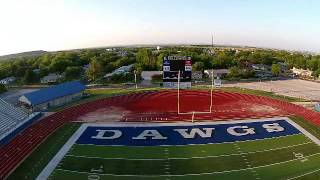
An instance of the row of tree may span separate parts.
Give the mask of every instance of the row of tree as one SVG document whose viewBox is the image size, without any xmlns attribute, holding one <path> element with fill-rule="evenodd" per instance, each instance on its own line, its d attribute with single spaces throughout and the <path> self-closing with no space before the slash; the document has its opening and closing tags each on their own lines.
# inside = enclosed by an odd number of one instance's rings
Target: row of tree
<svg viewBox="0 0 320 180">
<path fill-rule="evenodd" d="M 6 77 L 13 76 L 19 79 L 24 83 L 32 83 L 39 82 L 40 78 L 44 77 L 50 73 L 57 73 L 65 75 L 65 80 L 79 79 L 81 77 L 87 78 L 83 67 L 91 62 L 95 62 L 99 64 L 99 70 L 95 72 L 99 76 L 105 73 L 108 73 L 121 66 L 130 64 L 135 62 L 135 57 L 130 54 L 125 57 L 120 57 L 115 53 L 111 52 L 106 52 L 105 49 L 91 49 L 89 50 L 85 50 L 78 52 L 69 52 L 47 53 L 39 57 L 29 57 L 17 59 L 11 59 L 0 63 L 0 77 L 1 79 Z M 94 80 L 96 75 L 92 75 L 92 73 L 88 73 L 92 79 L 93 78 Z M 33 71 L 37 69 L 40 71 Z M 93 66 L 94 69 L 97 66 Z"/>
<path fill-rule="evenodd" d="M 20 59 L 13 59 L 6 61 L 0 63 L 0 78 L 12 76 L 16 77 L 25 83 L 31 83 L 38 82 L 40 78 L 44 77 L 50 73 L 64 73 L 66 80 L 79 79 L 80 77 L 95 81 L 101 78 L 104 74 L 109 73 L 118 68 L 125 65 L 134 64 L 137 71 L 140 72 L 144 70 L 162 70 L 162 64 L 164 56 L 173 55 L 182 55 L 191 56 L 193 61 L 193 69 L 197 71 L 202 71 L 205 69 L 220 69 L 222 68 L 231 69 L 235 77 L 243 78 L 253 76 L 253 72 L 250 69 L 251 64 L 263 64 L 272 66 L 272 73 L 277 76 L 281 70 L 278 62 L 286 63 L 290 68 L 294 67 L 298 68 L 314 70 L 314 76 L 320 75 L 320 56 L 305 55 L 300 53 L 292 53 L 285 51 L 257 50 L 243 50 L 239 51 L 227 49 L 210 49 L 198 47 L 167 47 L 160 51 L 156 51 L 150 48 L 140 48 L 122 49 L 122 51 L 128 51 L 128 56 L 118 56 L 117 52 L 109 52 L 104 49 L 93 49 L 77 51 L 50 53 L 37 57 L 28 57 Z M 82 66 L 90 64 L 87 72 L 85 72 Z M 32 70 L 36 69 L 40 69 L 38 73 Z"/>
</svg>

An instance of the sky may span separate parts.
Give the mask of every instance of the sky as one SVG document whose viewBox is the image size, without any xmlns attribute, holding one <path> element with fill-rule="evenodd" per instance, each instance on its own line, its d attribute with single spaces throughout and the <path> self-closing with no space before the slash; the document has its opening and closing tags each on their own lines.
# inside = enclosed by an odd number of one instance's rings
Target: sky
<svg viewBox="0 0 320 180">
<path fill-rule="evenodd" d="M 243 45 L 305 51 L 320 52 L 320 0 L 314 0 L 0 0 L 0 55 L 36 50 L 42 50 L 51 51 L 94 47 L 139 44 L 211 44 L 211 37 L 213 33 L 215 44 Z"/>
</svg>

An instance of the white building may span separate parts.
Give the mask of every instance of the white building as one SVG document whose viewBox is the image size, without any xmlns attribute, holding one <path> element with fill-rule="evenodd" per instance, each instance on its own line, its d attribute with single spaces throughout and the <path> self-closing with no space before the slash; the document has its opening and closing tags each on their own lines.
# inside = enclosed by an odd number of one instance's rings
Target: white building
<svg viewBox="0 0 320 180">
<path fill-rule="evenodd" d="M 144 80 L 152 80 L 152 77 L 156 75 L 162 75 L 163 72 L 161 71 L 142 71 L 141 74 L 141 78 Z"/>
<path fill-rule="evenodd" d="M 210 78 L 212 78 L 212 71 L 213 71 L 214 78 L 215 77 L 221 77 L 226 75 L 230 73 L 231 72 L 227 69 L 215 69 L 213 70 L 204 70 L 204 74 Z"/>
<path fill-rule="evenodd" d="M 313 72 L 309 70 L 300 69 L 293 67 L 291 70 L 295 75 L 305 77 L 312 77 L 312 74 Z"/>
<path fill-rule="evenodd" d="M 8 77 L 6 78 L 5 78 L 1 80 L 0 79 L 0 84 L 7 85 L 15 81 L 16 78 L 14 77 Z"/>
<path fill-rule="evenodd" d="M 110 77 L 117 74 L 124 74 L 129 73 L 129 71 L 133 68 L 134 64 L 131 64 L 131 65 L 119 67 L 119 68 L 115 70 L 111 73 L 109 73 L 104 76 L 105 78 Z"/>
<path fill-rule="evenodd" d="M 118 50 L 117 55 L 121 57 L 125 57 L 128 56 L 128 52 L 126 51 L 119 51 Z"/>
<path fill-rule="evenodd" d="M 201 71 L 193 71 L 192 74 L 192 79 L 197 80 L 198 80 L 203 78 L 203 72 Z"/>
<path fill-rule="evenodd" d="M 56 83 L 61 77 L 62 79 L 62 75 L 54 73 L 50 73 L 49 75 L 45 76 L 41 79 L 41 83 L 45 84 L 48 83 Z"/>
</svg>

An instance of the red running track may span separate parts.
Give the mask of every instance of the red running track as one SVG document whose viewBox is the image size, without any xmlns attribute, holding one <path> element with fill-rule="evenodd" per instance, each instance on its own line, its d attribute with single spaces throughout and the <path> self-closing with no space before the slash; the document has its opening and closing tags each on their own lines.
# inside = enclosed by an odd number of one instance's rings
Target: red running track
<svg viewBox="0 0 320 180">
<path fill-rule="evenodd" d="M 176 91 L 157 91 L 153 92 L 136 93 L 132 94 L 107 98 L 72 107 L 56 113 L 35 123 L 19 134 L 7 144 L 0 147 L 0 179 L 4 179 L 42 142 L 52 133 L 60 127 L 66 122 L 75 121 L 87 114 L 103 108 L 116 107 L 120 107 L 126 112 L 122 117 L 121 121 L 145 121 L 169 122 L 176 121 L 191 121 L 191 115 L 177 115 L 177 95 Z M 219 91 L 214 93 L 213 102 L 213 112 L 206 114 L 196 114 L 194 119 L 207 121 L 218 120 L 257 118 L 293 115 L 298 115 L 315 124 L 320 126 L 320 113 L 315 112 L 304 108 L 300 106 L 277 100 L 265 97 L 252 95 Z M 186 90 L 181 92 L 180 101 L 180 112 L 201 111 L 209 111 L 210 99 L 210 92 L 206 91 L 190 91 Z"/>
</svg>

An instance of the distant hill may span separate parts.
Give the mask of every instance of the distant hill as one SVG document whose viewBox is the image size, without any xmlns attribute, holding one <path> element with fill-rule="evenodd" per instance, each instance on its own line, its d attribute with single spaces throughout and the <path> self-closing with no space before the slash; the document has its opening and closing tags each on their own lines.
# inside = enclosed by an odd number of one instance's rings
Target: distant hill
<svg viewBox="0 0 320 180">
<path fill-rule="evenodd" d="M 19 53 L 6 55 L 2 56 L 0 56 L 0 60 L 6 60 L 15 58 L 30 57 L 35 57 L 40 56 L 46 53 L 46 51 L 40 50 L 36 51 L 32 51 Z"/>
</svg>

